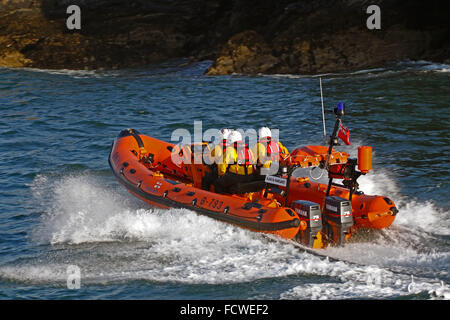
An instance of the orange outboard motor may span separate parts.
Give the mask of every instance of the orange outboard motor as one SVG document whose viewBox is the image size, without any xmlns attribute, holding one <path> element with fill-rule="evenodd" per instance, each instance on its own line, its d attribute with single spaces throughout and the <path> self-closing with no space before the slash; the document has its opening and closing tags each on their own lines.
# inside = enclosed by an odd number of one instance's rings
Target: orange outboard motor
<svg viewBox="0 0 450 320">
<path fill-rule="evenodd" d="M 358 168 L 361 173 L 365 174 L 369 172 L 372 168 L 372 147 L 368 146 L 360 146 L 358 149 Z"/>
</svg>

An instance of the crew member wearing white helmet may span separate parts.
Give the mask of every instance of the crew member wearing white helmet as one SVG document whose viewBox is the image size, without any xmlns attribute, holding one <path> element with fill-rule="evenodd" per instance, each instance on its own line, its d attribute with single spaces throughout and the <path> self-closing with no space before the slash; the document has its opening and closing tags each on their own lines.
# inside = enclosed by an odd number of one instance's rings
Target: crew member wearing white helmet
<svg viewBox="0 0 450 320">
<path fill-rule="evenodd" d="M 215 192 L 222 193 L 227 192 L 229 187 L 238 183 L 249 182 L 253 180 L 253 174 L 255 169 L 254 165 L 255 163 L 252 152 L 243 141 L 241 133 L 237 131 L 233 130 L 228 137 L 229 144 L 225 151 L 225 156 L 222 163 L 218 163 L 218 179 L 214 182 Z"/>
<path fill-rule="evenodd" d="M 220 130 L 220 142 L 217 144 L 215 146 L 212 150 L 210 155 L 211 159 L 211 163 L 216 163 L 214 164 L 223 163 L 223 157 L 225 153 L 226 147 L 227 149 L 228 144 L 227 140 L 232 130 L 227 128 L 224 128 Z"/>
<path fill-rule="evenodd" d="M 287 148 L 279 141 L 272 139 L 272 133 L 270 128 L 266 127 L 261 127 L 258 131 L 259 142 L 253 146 L 252 151 L 256 161 L 257 167 L 270 168 L 272 161 L 278 161 L 286 159 L 289 155 Z"/>
<path fill-rule="evenodd" d="M 202 188 L 206 190 L 210 190 L 210 186 L 212 185 L 213 181 L 218 178 L 218 164 L 224 163 L 224 157 L 226 149 L 228 145 L 228 140 L 227 142 L 228 137 L 233 130 L 226 128 L 224 128 L 219 131 L 220 142 L 215 145 L 212 149 L 209 156 L 210 156 L 209 162 L 210 164 L 211 170 L 203 179 L 202 184 Z"/>
</svg>

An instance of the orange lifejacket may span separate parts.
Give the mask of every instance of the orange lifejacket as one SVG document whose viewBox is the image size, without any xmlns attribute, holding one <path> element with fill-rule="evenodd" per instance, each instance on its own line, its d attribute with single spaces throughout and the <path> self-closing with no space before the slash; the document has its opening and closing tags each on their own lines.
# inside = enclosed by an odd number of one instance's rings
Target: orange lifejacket
<svg viewBox="0 0 450 320">
<path fill-rule="evenodd" d="M 248 147 L 244 142 L 238 141 L 240 142 L 235 142 L 233 146 L 236 150 L 237 156 L 237 164 L 240 165 L 246 165 L 246 166 L 254 164 L 253 160 L 253 156 L 252 153 Z"/>
<path fill-rule="evenodd" d="M 254 160 L 253 155 L 247 144 L 241 141 L 237 141 L 232 146 L 236 152 L 236 164 L 230 164 L 228 168 L 230 172 L 247 175 L 253 173 L 254 169 L 253 164 L 254 166 Z M 239 169 L 239 167 L 244 169 Z"/>
<path fill-rule="evenodd" d="M 267 160 L 274 161 L 278 161 L 280 153 L 280 148 L 278 142 L 273 140 L 269 137 L 264 138 L 259 141 L 266 147 L 266 154 Z"/>
<path fill-rule="evenodd" d="M 226 139 L 223 139 L 222 142 L 219 143 L 220 146 L 222 146 L 223 155 L 225 155 L 227 146 Z"/>
</svg>

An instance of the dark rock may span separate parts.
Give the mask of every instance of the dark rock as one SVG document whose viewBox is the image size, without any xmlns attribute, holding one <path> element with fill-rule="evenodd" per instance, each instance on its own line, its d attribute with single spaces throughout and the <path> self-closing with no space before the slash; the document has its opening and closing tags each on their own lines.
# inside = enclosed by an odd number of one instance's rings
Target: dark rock
<svg viewBox="0 0 450 320">
<path fill-rule="evenodd" d="M 215 44 L 208 36 L 215 31 L 209 29 L 215 19 L 216 11 L 219 7 L 220 1 L 177 0 L 173 1 L 157 1 L 135 0 L 129 1 L 107 0 L 0 0 L 0 66 L 18 67 L 23 66 L 50 68 L 90 69 L 138 66 L 174 58 L 202 55 L 211 57 L 211 49 Z M 68 5 L 77 4 L 81 9 L 81 30 L 67 30 L 66 20 L 69 16 L 66 12 Z"/>
<path fill-rule="evenodd" d="M 449 13 L 450 5 L 437 1 L 412 1 L 404 2 L 392 0 L 388 1 L 318 1 L 293 1 L 282 7 L 278 1 L 278 6 L 272 1 L 271 11 L 258 11 L 259 6 L 254 3 L 254 10 L 249 10 L 242 19 L 255 22 L 244 27 L 256 29 L 260 36 L 252 40 L 253 47 L 257 47 L 256 41 L 259 41 L 265 52 L 251 55 L 237 55 L 236 51 L 241 45 L 245 46 L 247 39 L 242 37 L 232 37 L 233 41 L 226 44 L 211 68 L 207 70 L 208 74 L 249 73 L 299 73 L 303 74 L 333 72 L 378 67 L 390 62 L 408 59 L 413 60 L 421 60 L 444 61 L 449 58 L 450 34 L 445 11 Z M 369 16 L 366 12 L 367 6 L 371 4 L 378 4 L 381 9 L 381 30 L 369 30 L 366 25 L 366 21 Z M 258 68 L 257 61 L 261 55 L 271 58 L 270 68 L 263 64 Z M 252 66 L 249 71 L 239 67 L 242 65 Z M 263 26 L 255 21 L 264 22 Z M 242 61 L 246 56 L 247 62 Z"/>
<path fill-rule="evenodd" d="M 450 57 L 450 36 L 448 18 L 450 2 L 431 0 L 426 1 L 418 0 L 403 1 L 397 0 L 335 0 L 266 0 L 129 0 L 0 0 L 0 66 L 19 67 L 25 66 L 42 68 L 103 69 L 139 66 L 174 58 L 188 57 L 192 60 L 211 59 L 215 61 L 208 70 L 207 74 L 307 73 L 330 72 L 376 67 L 389 62 L 407 59 L 415 60 L 448 61 Z M 67 6 L 73 4 L 80 5 L 82 21 L 81 30 L 71 31 L 66 28 Z M 381 30 L 369 30 L 366 26 L 366 7 L 372 3 L 381 7 Z"/>
<path fill-rule="evenodd" d="M 279 59 L 275 58 L 271 53 L 271 48 L 268 46 L 263 37 L 258 34 L 254 31 L 246 31 L 233 36 L 224 47 L 219 57 L 215 62 L 213 66 L 208 69 L 207 73 L 210 75 L 215 75 L 237 73 L 246 74 L 267 73 L 274 69 L 279 62 Z"/>
</svg>

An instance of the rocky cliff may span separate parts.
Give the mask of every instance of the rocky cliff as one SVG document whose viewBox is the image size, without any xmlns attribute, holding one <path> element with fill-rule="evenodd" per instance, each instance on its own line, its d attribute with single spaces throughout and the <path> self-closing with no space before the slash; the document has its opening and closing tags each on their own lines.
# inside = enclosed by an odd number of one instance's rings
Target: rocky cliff
<svg viewBox="0 0 450 320">
<path fill-rule="evenodd" d="M 394 0 L 366 1 L 362 0 L 305 0 L 297 1 L 277 0 L 136 0 L 126 1 L 114 0 L 0 0 L 0 66 L 79 69 L 118 68 L 140 66 L 173 58 L 187 57 L 193 60 L 211 59 L 215 62 L 206 72 L 212 75 L 239 73 L 249 74 L 262 73 L 302 73 L 331 72 L 380 66 L 388 62 L 407 59 L 416 60 L 421 59 L 448 63 L 450 56 L 450 34 L 447 14 L 450 8 L 449 2 L 432 0 L 425 1 L 417 0 L 406 1 Z M 67 7 L 76 3 L 81 9 L 81 30 L 69 30 L 66 25 Z M 378 4 L 381 10 L 381 29 L 369 30 L 365 24 L 370 14 L 365 13 L 369 4 Z"/>
</svg>

